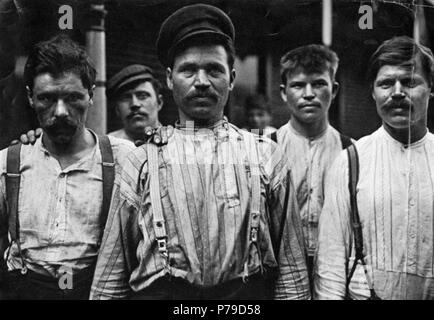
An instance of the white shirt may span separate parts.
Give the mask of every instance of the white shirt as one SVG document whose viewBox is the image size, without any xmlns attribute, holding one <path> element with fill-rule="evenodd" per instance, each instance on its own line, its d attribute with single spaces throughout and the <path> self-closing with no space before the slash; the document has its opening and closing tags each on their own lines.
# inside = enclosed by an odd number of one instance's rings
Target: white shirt
<svg viewBox="0 0 434 320">
<path fill-rule="evenodd" d="M 312 256 L 314 255 L 317 243 L 318 232 L 317 227 L 324 199 L 324 183 L 325 177 L 330 167 L 337 156 L 342 150 L 342 145 L 339 132 L 331 126 L 328 125 L 326 130 L 319 136 L 312 138 L 307 138 L 296 131 L 292 126 L 290 121 L 277 131 L 277 141 L 284 151 L 286 159 L 288 160 L 297 194 L 297 198 L 299 207 L 308 254 Z"/>
<path fill-rule="evenodd" d="M 377 295 L 383 299 L 434 299 L 434 280 L 433 276 L 434 262 L 433 250 L 434 244 L 434 134 L 428 133 L 420 140 L 407 147 L 393 138 L 382 127 L 375 132 L 357 141 L 356 145 L 360 160 L 360 171 L 357 189 L 357 200 L 363 232 L 364 248 L 366 259 Z M 349 224 L 350 202 L 348 187 L 348 162 L 346 153 L 342 152 L 334 164 L 327 181 L 325 202 L 320 220 L 315 286 L 316 296 L 321 299 L 341 299 L 345 293 L 345 264 L 349 257 L 349 252 L 351 229 Z M 349 288 L 353 298 L 367 298 L 369 294 L 363 269 L 359 264 Z M 353 266 L 350 260 L 349 269 Z"/>
<path fill-rule="evenodd" d="M 93 134 L 96 139 L 96 144 L 93 150 L 82 158 L 66 168 L 62 169 L 58 161 L 42 144 L 42 137 L 37 139 L 34 145 L 23 145 L 21 149 L 20 169 L 21 175 L 18 210 L 21 249 L 26 266 L 33 271 L 50 276 L 56 277 L 61 275 L 61 267 L 76 270 L 83 269 L 95 263 L 98 252 L 100 239 L 102 232 L 99 222 L 102 206 L 102 198 L 103 192 L 101 158 L 97 135 Z M 0 223 L 4 224 L 8 217 L 6 210 L 6 191 L 5 184 L 7 149 L 2 149 L 0 153 Z M 110 137 L 116 170 L 120 169 L 119 164 L 134 147 L 130 142 Z M 10 248 L 10 252 L 6 251 L 7 263 L 10 270 L 23 268 L 15 241 Z"/>
</svg>

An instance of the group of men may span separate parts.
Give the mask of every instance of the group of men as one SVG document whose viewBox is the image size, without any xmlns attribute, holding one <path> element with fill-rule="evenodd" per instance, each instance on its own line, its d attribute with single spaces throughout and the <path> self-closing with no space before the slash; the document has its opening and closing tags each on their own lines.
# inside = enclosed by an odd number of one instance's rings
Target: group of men
<svg viewBox="0 0 434 320">
<path fill-rule="evenodd" d="M 291 113 L 289 122 L 269 136 L 255 134 L 238 128 L 227 121 L 222 112 L 234 85 L 235 31 L 230 17 L 214 6 L 198 4 L 181 8 L 166 19 L 161 27 L 156 45 L 159 59 L 166 68 L 167 83 L 178 109 L 179 119 L 172 130 L 160 126 L 157 115 L 163 104 L 159 84 L 150 68 L 134 64 L 120 71 L 108 82 L 108 93 L 125 128 L 109 136 L 99 136 L 83 125 L 91 104 L 96 73 L 84 51 L 68 38 L 60 36 L 37 45 L 26 63 L 25 78 L 29 101 L 37 114 L 43 133 L 34 144 L 17 144 L 0 152 L 0 234 L 1 264 L 0 294 L 7 299 L 366 299 L 434 299 L 434 144 L 434 137 L 427 131 L 427 110 L 434 79 L 434 59 L 432 51 L 407 37 L 396 37 L 383 43 L 372 56 L 370 63 L 372 95 L 383 123 L 377 131 L 357 142 L 339 133 L 328 122 L 328 110 L 339 88 L 335 79 L 339 59 L 333 51 L 321 45 L 308 45 L 290 51 L 281 58 L 281 95 Z M 73 288 L 63 288 L 59 283 L 66 270 L 72 274 Z"/>
</svg>

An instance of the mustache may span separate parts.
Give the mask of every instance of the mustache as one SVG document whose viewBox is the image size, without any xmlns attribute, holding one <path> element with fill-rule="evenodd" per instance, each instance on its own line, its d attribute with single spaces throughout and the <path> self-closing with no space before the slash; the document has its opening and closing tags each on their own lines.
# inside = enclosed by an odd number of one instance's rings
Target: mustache
<svg viewBox="0 0 434 320">
<path fill-rule="evenodd" d="M 198 92 L 196 91 L 191 93 L 186 96 L 186 99 L 190 100 L 196 98 L 210 98 L 216 100 L 217 100 L 217 96 L 214 92 L 210 91 L 206 91 Z"/>
<path fill-rule="evenodd" d="M 134 116 L 139 115 L 144 117 L 148 117 L 148 114 L 144 112 L 140 111 L 134 111 L 136 112 L 131 112 L 131 113 L 127 115 L 127 119 L 129 120 L 133 118 Z"/>
<path fill-rule="evenodd" d="M 410 101 L 406 100 L 398 100 L 400 101 L 394 100 L 390 100 L 384 104 L 384 108 L 387 109 L 400 108 L 411 109 L 412 107 L 412 105 Z"/>
<path fill-rule="evenodd" d="M 72 134 L 76 131 L 78 126 L 75 122 L 68 118 L 64 118 L 60 119 L 52 119 L 44 128 L 47 132 L 52 134 L 56 134 L 60 132 L 65 132 L 72 133 Z"/>
</svg>

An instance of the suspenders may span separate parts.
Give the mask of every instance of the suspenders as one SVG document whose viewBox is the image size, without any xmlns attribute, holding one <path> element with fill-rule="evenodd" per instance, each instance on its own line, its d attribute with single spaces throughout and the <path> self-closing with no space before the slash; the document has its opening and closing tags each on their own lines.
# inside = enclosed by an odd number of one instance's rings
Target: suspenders
<svg viewBox="0 0 434 320">
<path fill-rule="evenodd" d="M 108 136 L 104 135 L 98 135 L 100 149 L 102 161 L 102 172 L 103 188 L 102 209 L 100 217 L 100 224 L 101 230 L 104 230 L 108 214 L 112 192 L 114 183 L 115 175 L 115 166 L 112 147 L 110 142 Z"/>
<path fill-rule="evenodd" d="M 20 169 L 20 159 L 21 143 L 8 147 L 7 154 L 7 162 L 6 185 L 7 211 L 9 215 L 8 220 L 8 225 L 11 243 L 16 242 L 22 266 L 21 271 L 24 275 L 27 271 L 21 252 L 21 246 L 19 238 L 19 225 L 18 212 L 19 194 L 20 180 L 21 176 L 19 171 Z M 3 252 L 0 252 L 1 253 L 3 259 Z"/>
<path fill-rule="evenodd" d="M 148 166 L 150 181 L 150 194 L 152 206 L 153 220 L 153 225 L 159 252 L 163 259 L 165 267 L 168 273 L 170 272 L 169 263 L 169 257 L 167 247 L 167 234 L 165 225 L 165 221 L 161 204 L 158 163 L 158 147 L 152 143 L 148 143 L 146 146 L 148 158 Z M 245 140 L 244 143 L 249 143 L 253 148 L 254 152 L 248 152 L 251 170 L 251 193 L 250 204 L 249 227 L 249 242 L 247 255 L 244 267 L 243 281 L 247 281 L 249 273 L 248 266 L 251 246 L 256 246 L 258 252 L 262 270 L 262 263 L 260 255 L 260 249 L 258 245 L 258 236 L 260 217 L 260 176 L 258 154 L 255 139 L 251 134 L 243 135 Z"/>
<path fill-rule="evenodd" d="M 357 150 L 354 144 L 352 144 L 347 148 L 349 179 L 350 205 L 351 206 L 350 219 L 350 223 L 353 233 L 355 252 L 355 260 L 346 282 L 346 295 L 349 300 L 349 285 L 351 282 L 352 277 L 359 261 L 361 261 L 370 292 L 370 298 L 367 300 L 377 300 L 381 299 L 377 296 L 368 272 L 363 251 L 363 239 L 362 228 L 357 203 L 357 196 L 356 189 L 359 177 L 359 159 Z"/>
<path fill-rule="evenodd" d="M 260 185 L 260 177 L 259 160 L 255 137 L 250 134 L 243 134 L 244 138 L 244 143 L 248 145 L 247 154 L 249 158 L 251 173 L 251 187 L 250 204 L 249 227 L 249 242 L 246 260 L 244 264 L 243 282 L 248 281 L 249 271 L 248 269 L 250 253 L 252 246 L 255 246 L 258 254 L 261 269 L 261 273 L 263 273 L 263 268 L 259 245 L 258 244 L 258 238 L 260 218 L 260 198 L 261 194 Z"/>
<path fill-rule="evenodd" d="M 7 204 L 7 211 L 9 216 L 8 225 L 9 232 L 11 239 L 11 243 L 16 242 L 19 254 L 22 264 L 22 273 L 26 273 L 27 269 L 25 265 L 21 251 L 21 246 L 19 236 L 19 224 L 18 209 L 20 181 L 21 176 L 20 171 L 20 159 L 21 143 L 8 147 L 7 156 L 6 190 Z M 102 161 L 103 196 L 102 207 L 102 211 L 100 217 L 100 225 L 103 231 L 107 219 L 111 196 L 114 182 L 115 174 L 114 160 L 112 148 L 108 137 L 104 136 L 98 135 L 99 145 Z M 1 255 L 0 260 L 4 258 Z M 4 255 L 1 251 L 0 254 Z"/>
<path fill-rule="evenodd" d="M 159 175 L 158 164 L 158 148 L 155 144 L 151 143 L 147 143 L 146 145 L 148 157 L 148 167 L 150 179 L 150 193 L 152 206 L 153 219 L 153 223 L 155 235 L 157 242 L 159 252 L 163 259 L 165 268 L 169 271 L 169 267 L 168 260 L 169 259 L 167 247 L 167 235 L 161 202 L 160 193 Z"/>
</svg>

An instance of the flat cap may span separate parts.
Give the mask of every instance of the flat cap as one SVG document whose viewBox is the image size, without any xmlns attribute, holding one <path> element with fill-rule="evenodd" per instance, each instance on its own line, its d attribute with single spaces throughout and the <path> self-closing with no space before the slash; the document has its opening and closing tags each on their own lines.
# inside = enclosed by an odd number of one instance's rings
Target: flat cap
<svg viewBox="0 0 434 320">
<path fill-rule="evenodd" d="M 211 5 L 201 4 L 196 4 L 183 7 L 175 12 L 166 19 L 161 26 L 156 44 L 158 56 L 161 63 L 165 66 L 169 65 L 174 48 L 186 40 L 195 37 L 202 37 L 204 36 L 219 39 L 224 39 L 233 42 L 235 37 L 235 32 L 233 24 L 230 18 L 220 9 Z"/>
<path fill-rule="evenodd" d="M 126 67 L 121 70 L 109 79 L 107 83 L 107 96 L 112 97 L 119 93 L 121 90 L 123 88 L 130 84 L 139 80 L 150 80 L 155 79 L 154 75 L 154 71 L 150 68 L 146 66 L 138 64 L 134 64 Z"/>
</svg>

